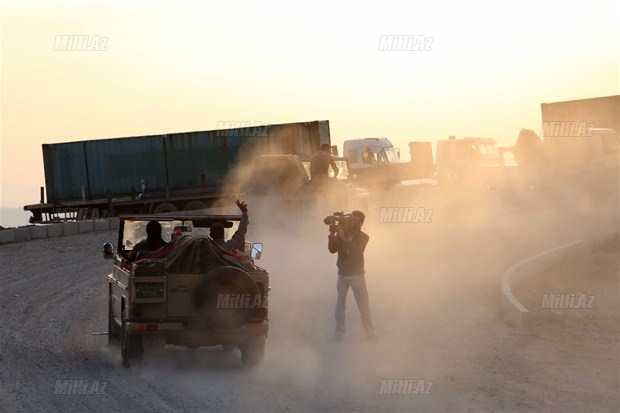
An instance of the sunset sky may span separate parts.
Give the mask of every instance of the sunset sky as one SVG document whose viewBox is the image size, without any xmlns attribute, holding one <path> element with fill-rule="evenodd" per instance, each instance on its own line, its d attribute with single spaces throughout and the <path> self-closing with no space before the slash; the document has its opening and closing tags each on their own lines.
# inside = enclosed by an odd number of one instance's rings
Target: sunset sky
<svg viewBox="0 0 620 413">
<path fill-rule="evenodd" d="M 389 137 L 405 155 L 408 141 L 445 139 L 447 135 L 493 137 L 502 145 L 513 144 L 521 128 L 541 130 L 540 103 L 620 94 L 620 14 L 617 1 L 510 1 L 338 2 L 332 1 L 264 2 L 238 1 L 205 2 L 105 1 L 2 1 L 1 18 L 1 207 L 16 207 L 37 202 L 44 182 L 41 143 L 215 129 L 220 121 L 244 121 L 278 123 L 328 119 L 330 123 L 332 140 L 341 150 L 344 139 L 358 137 Z M 107 37 L 106 51 L 54 51 L 56 35 L 82 35 Z M 430 51 L 379 51 L 381 35 L 413 35 L 433 38 Z"/>
</svg>

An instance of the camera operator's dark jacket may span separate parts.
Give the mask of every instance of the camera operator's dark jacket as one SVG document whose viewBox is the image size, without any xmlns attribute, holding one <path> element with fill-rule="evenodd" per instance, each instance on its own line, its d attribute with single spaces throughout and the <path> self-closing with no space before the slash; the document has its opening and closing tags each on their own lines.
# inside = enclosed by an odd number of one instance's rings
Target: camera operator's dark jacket
<svg viewBox="0 0 620 413">
<path fill-rule="evenodd" d="M 370 237 L 362 231 L 358 231 L 350 240 L 344 240 L 336 234 L 330 234 L 328 237 L 328 248 L 331 253 L 338 253 L 337 265 L 339 275 L 348 276 L 357 276 L 364 275 L 364 251 Z"/>
</svg>

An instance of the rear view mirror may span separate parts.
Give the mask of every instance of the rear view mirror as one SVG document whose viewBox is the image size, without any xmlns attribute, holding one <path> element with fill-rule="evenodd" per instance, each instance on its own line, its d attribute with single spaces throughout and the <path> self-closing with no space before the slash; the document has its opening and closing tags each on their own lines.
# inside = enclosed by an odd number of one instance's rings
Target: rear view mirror
<svg viewBox="0 0 620 413">
<path fill-rule="evenodd" d="M 105 243 L 103 246 L 103 258 L 106 259 L 111 259 L 114 257 L 114 253 L 113 246 L 111 243 Z"/>
<path fill-rule="evenodd" d="M 219 219 L 207 218 L 203 218 L 205 219 L 194 219 L 193 218 L 192 223 L 195 228 L 206 228 L 210 227 L 215 223 L 220 223 L 226 228 L 230 228 L 233 226 L 233 222 L 225 220 Z"/>
<path fill-rule="evenodd" d="M 262 253 L 263 245 L 262 243 L 255 243 L 253 244 L 252 245 L 251 253 L 250 255 L 251 259 L 255 259 L 256 260 L 260 259 Z"/>
</svg>

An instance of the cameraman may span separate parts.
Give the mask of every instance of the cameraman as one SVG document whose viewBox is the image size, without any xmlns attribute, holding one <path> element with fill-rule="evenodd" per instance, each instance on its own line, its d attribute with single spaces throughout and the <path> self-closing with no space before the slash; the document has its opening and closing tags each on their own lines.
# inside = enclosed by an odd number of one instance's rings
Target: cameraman
<svg viewBox="0 0 620 413">
<path fill-rule="evenodd" d="M 336 321 L 336 339 L 340 341 L 345 333 L 345 317 L 346 297 L 350 286 L 352 290 L 358 307 L 368 340 L 376 340 L 369 304 L 368 294 L 365 280 L 364 259 L 364 251 L 370 237 L 360 230 L 366 216 L 360 211 L 353 211 L 347 220 L 341 220 L 338 225 L 330 225 L 330 234 L 328 238 L 328 248 L 331 254 L 338 252 L 337 264 L 338 270 L 337 290 L 338 294 L 335 317 Z"/>
</svg>

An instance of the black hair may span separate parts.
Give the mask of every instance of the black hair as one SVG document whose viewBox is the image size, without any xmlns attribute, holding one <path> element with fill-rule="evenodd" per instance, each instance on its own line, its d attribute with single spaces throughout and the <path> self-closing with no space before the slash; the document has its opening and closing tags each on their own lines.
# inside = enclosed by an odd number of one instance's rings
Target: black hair
<svg viewBox="0 0 620 413">
<path fill-rule="evenodd" d="M 214 223 L 210 228 L 210 235 L 213 240 L 222 239 L 224 239 L 224 228 L 223 224 L 219 223 Z"/>
<path fill-rule="evenodd" d="M 363 224 L 365 219 L 365 214 L 362 212 L 358 210 L 353 210 L 351 214 L 359 218 L 361 222 L 361 224 Z"/>
<path fill-rule="evenodd" d="M 147 224 L 146 228 L 147 238 L 160 237 L 161 237 L 162 229 L 161 224 L 157 221 L 151 221 Z"/>
<path fill-rule="evenodd" d="M 157 221 L 150 221 L 146 227 L 147 241 L 151 250 L 156 249 L 160 247 L 165 243 L 162 238 L 161 233 L 162 235 L 162 228 L 161 224 Z"/>
</svg>

